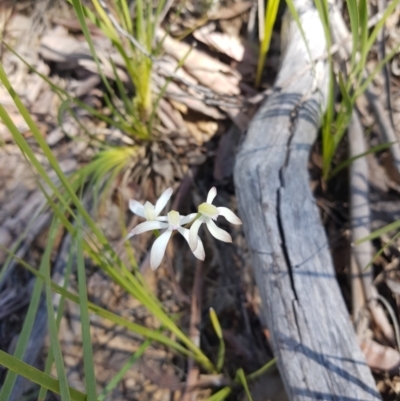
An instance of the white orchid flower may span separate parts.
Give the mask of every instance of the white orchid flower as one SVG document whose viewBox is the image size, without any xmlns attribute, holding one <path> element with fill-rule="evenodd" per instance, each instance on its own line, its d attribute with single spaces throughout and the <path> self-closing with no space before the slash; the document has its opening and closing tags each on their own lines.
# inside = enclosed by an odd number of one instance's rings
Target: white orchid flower
<svg viewBox="0 0 400 401">
<path fill-rule="evenodd" d="M 144 205 L 135 200 L 129 200 L 129 207 L 132 212 L 137 215 L 144 218 L 148 221 L 166 221 L 166 217 L 159 217 L 159 215 L 166 205 L 171 197 L 173 192 L 172 187 L 165 190 L 157 201 L 155 205 L 154 205 L 147 201 Z"/>
<path fill-rule="evenodd" d="M 198 246 L 198 232 L 201 224 L 205 223 L 210 232 L 215 238 L 224 242 L 232 242 L 232 239 L 229 233 L 217 226 L 214 222 L 219 216 L 223 216 L 231 223 L 237 225 L 242 224 L 241 220 L 229 209 L 225 207 L 215 207 L 212 203 L 217 193 L 216 187 L 214 187 L 209 190 L 206 202 L 199 205 L 198 210 L 199 217 L 194 221 L 189 231 L 189 244 L 192 250 Z"/>
<path fill-rule="evenodd" d="M 167 216 L 167 221 L 147 221 L 140 224 L 133 229 L 128 236 L 128 238 L 141 233 L 157 229 L 166 229 L 166 231 L 157 238 L 152 246 L 150 258 L 150 265 L 153 270 L 157 269 L 161 263 L 163 257 L 165 253 L 168 242 L 172 235 L 173 231 L 178 231 L 185 239 L 189 244 L 189 229 L 182 227 L 184 225 L 192 221 L 196 215 L 195 213 L 187 216 L 182 216 L 176 211 L 170 211 Z M 205 257 L 204 247 L 200 238 L 196 238 L 196 246 L 192 251 L 195 257 L 203 261 Z"/>
</svg>

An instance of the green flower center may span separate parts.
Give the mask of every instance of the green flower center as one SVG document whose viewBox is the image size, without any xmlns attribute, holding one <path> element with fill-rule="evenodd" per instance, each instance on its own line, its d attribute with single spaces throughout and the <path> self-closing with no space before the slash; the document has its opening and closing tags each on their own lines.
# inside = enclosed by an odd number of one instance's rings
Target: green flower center
<svg viewBox="0 0 400 401">
<path fill-rule="evenodd" d="M 156 220 L 155 210 L 154 205 L 147 201 L 144 205 L 144 213 L 147 221 L 152 221 Z"/>
<path fill-rule="evenodd" d="M 202 203 L 198 208 L 198 212 L 207 217 L 214 219 L 217 217 L 219 213 L 217 207 L 209 203 Z"/>
<path fill-rule="evenodd" d="M 180 226 L 180 216 L 178 212 L 176 211 L 170 211 L 167 216 L 168 216 L 168 222 L 171 228 L 175 230 Z"/>
</svg>

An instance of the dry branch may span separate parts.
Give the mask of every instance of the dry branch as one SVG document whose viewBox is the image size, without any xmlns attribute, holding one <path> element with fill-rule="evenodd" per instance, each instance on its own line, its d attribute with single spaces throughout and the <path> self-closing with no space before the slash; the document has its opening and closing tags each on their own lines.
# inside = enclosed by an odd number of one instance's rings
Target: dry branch
<svg viewBox="0 0 400 401">
<path fill-rule="evenodd" d="M 356 289 L 352 287 L 354 307 L 353 314 L 356 321 L 359 321 L 358 313 L 364 311 L 368 307 L 375 322 L 382 331 L 387 340 L 394 344 L 395 341 L 393 329 L 388 320 L 384 311 L 377 302 L 377 296 L 378 292 L 373 283 L 373 276 L 372 267 L 366 269 L 370 263 L 373 253 L 372 245 L 370 241 L 365 241 L 360 244 L 353 247 L 352 252 L 354 258 L 353 263 L 357 266 L 352 266 L 353 270 L 352 273 L 360 277 L 362 281 L 363 297 L 363 302 L 358 298 L 356 302 L 357 293 Z M 352 241 L 356 242 L 361 239 L 367 237 L 370 233 L 370 216 L 368 164 L 365 156 L 354 160 L 351 166 L 350 171 L 351 222 L 352 234 Z M 350 157 L 354 157 L 364 153 L 367 151 L 362 127 L 356 112 L 354 110 L 349 131 L 349 143 Z M 358 278 L 353 276 L 353 281 Z"/>
<path fill-rule="evenodd" d="M 327 96 L 327 66 L 322 56 L 327 49 L 319 16 L 309 0 L 294 0 L 305 33 L 313 60 L 321 60 L 310 69 L 309 55 L 296 23 L 292 20 L 287 24 L 286 49 L 274 91 L 253 120 L 237 157 L 235 171 L 235 181 L 241 217 L 252 257 L 255 274 L 262 301 L 262 316 L 271 333 L 272 344 L 287 393 L 291 400 L 380 400 L 373 378 L 360 349 L 337 282 L 329 250 L 329 246 L 309 184 L 307 166 L 310 149 L 315 139 Z M 295 80 L 288 80 L 299 71 L 305 71 Z M 290 81 L 290 86 L 281 84 Z"/>
</svg>

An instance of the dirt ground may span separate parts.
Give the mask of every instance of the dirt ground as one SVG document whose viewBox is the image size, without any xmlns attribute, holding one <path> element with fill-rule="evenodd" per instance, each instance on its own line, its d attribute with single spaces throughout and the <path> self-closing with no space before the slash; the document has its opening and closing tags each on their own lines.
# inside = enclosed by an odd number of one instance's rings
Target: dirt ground
<svg viewBox="0 0 400 401">
<path fill-rule="evenodd" d="M 117 222 L 123 214 L 129 229 L 141 221 L 128 210 L 129 199 L 154 202 L 163 190 L 170 186 L 174 188 L 173 205 L 183 213 L 190 213 L 206 196 L 210 187 L 217 186 L 217 204 L 237 210 L 232 174 L 236 147 L 252 116 L 268 93 L 279 67 L 280 44 L 279 23 L 274 33 L 261 88 L 253 89 L 257 54 L 252 2 L 228 1 L 215 4 L 205 21 L 201 2 L 187 2 L 178 18 L 174 5 L 165 19 L 171 32 L 164 46 L 165 66 L 172 69 L 176 66 L 176 53 L 196 42 L 195 61 L 188 60 L 181 74 L 188 80 L 208 90 L 212 95 L 201 96 L 173 81 L 159 107 L 159 140 L 150 145 L 144 145 L 127 170 L 119 175 L 98 206 L 88 194 L 88 207 L 111 242 L 123 257 L 122 232 Z M 212 358 L 217 353 L 218 343 L 208 316 L 209 307 L 214 307 L 220 320 L 227 348 L 224 378 L 200 375 L 201 386 L 196 389 L 196 400 L 205 399 L 241 366 L 246 373 L 254 371 L 273 358 L 266 329 L 259 318 L 260 299 L 254 281 L 249 254 L 241 227 L 229 226 L 233 244 L 218 243 L 207 231 L 203 236 L 207 255 L 205 263 L 197 262 L 180 238 L 174 238 L 167 250 L 167 258 L 155 273 L 148 264 L 152 235 L 135 236 L 131 243 L 147 284 L 159 297 L 167 311 L 180 316 L 179 325 L 186 330 L 190 326 L 192 296 L 196 291 L 201 300 L 200 327 L 202 349 Z M 103 98 L 103 88 L 77 20 L 70 8 L 62 1 L 39 0 L 35 2 L 25 1 L 0 3 L 0 25 L 4 40 L 41 73 L 60 86 L 102 112 L 108 113 Z M 97 120 L 77 106 L 74 110 L 80 124 L 67 113 L 60 113 L 60 99 L 44 81 L 3 45 L 1 49 L 2 63 L 14 88 L 32 114 L 44 137 L 66 173 L 71 174 L 92 159 L 100 149 L 98 142 L 130 146 L 134 143 L 128 135 Z M 51 214 L 47 211 L 40 213 L 45 201 L 32 168 L 27 163 L 4 125 L 0 125 L 0 244 L 14 251 L 21 258 L 37 268 L 46 243 Z M 318 141 L 312 152 L 309 165 L 310 179 L 329 239 L 338 279 L 350 314 L 352 311 L 349 266 L 350 255 L 348 170 L 344 169 L 325 186 L 321 178 L 321 145 Z M 144 356 L 129 369 L 123 379 L 106 400 L 133 400 L 182 400 L 190 370 L 185 359 L 160 345 L 153 344 L 145 351 Z M 0 349 L 13 353 L 29 303 L 34 278 L 14 260 L 0 283 Z M 91 318 L 97 384 L 100 391 L 140 346 L 143 339 L 93 314 Z M 400 218 L 400 180 L 392 166 L 388 150 L 367 156 L 370 169 L 372 230 Z M 148 328 L 157 328 L 157 322 L 138 301 L 128 296 L 88 259 L 87 264 L 89 300 Z M 400 398 L 400 357 L 397 345 L 388 343 L 378 326 L 368 329 L 376 347 L 365 350 L 367 361 L 373 370 L 379 390 L 386 401 Z M 373 243 L 376 251 L 387 245 L 374 264 L 375 285 L 398 318 L 400 309 L 399 242 L 386 235 Z M 84 392 L 82 352 L 78 305 L 67 301 L 61 325 L 60 336 L 69 383 L 73 387 Z M 386 96 L 384 80 L 380 78 L 376 82 L 383 103 L 390 99 L 390 113 L 395 129 L 400 118 L 400 56 L 389 63 L 390 96 Z M 284 388 L 275 369 L 250 385 L 254 401 L 285 400 Z M 29 358 L 39 369 L 43 369 L 49 345 L 45 323 L 45 306 L 43 300 L 33 332 L 33 348 Z M 60 233 L 53 256 L 53 280 L 62 284 L 66 266 L 66 255 L 70 238 L 67 233 Z M 361 99 L 357 104 L 372 147 L 379 142 L 380 129 L 366 101 Z M 28 142 L 32 135 L 5 89 L 0 86 L 0 101 Z M 400 34 L 399 13 L 395 14 L 386 30 L 385 42 L 389 48 Z M 21 379 L 16 400 L 37 400 L 37 388 Z M 108 40 L 93 27 L 95 46 L 109 57 L 117 57 Z M 215 67 L 212 78 L 197 75 L 194 67 L 199 61 Z M 346 158 L 347 144 L 345 140 L 337 152 L 335 164 Z M 230 396 L 229 400 L 246 400 L 239 385 Z M 166 77 L 156 71 L 153 78 L 155 87 L 161 88 Z M 42 164 L 49 169 L 48 161 L 32 141 L 32 145 Z M 77 293 L 76 275 L 72 272 L 68 289 Z M 0 263 L 6 264 L 7 255 L 0 247 Z M 192 32 L 181 43 L 176 38 L 188 30 Z M 370 63 L 375 64 L 379 53 L 375 48 Z M 0 367 L 0 384 L 7 373 Z M 47 400 L 59 398 L 49 394 Z"/>
</svg>

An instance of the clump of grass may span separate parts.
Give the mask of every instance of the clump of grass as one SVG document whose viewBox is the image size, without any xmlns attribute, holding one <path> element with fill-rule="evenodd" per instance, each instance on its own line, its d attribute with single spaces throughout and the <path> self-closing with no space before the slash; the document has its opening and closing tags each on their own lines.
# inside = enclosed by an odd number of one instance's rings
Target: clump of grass
<svg viewBox="0 0 400 401">
<path fill-rule="evenodd" d="M 399 0 L 391 2 L 374 28 L 370 31 L 368 27 L 368 11 L 367 0 L 350 0 L 346 2 L 349 17 L 352 40 L 351 54 L 347 71 L 340 71 L 335 78 L 333 72 L 333 60 L 328 51 L 328 58 L 331 68 L 327 111 L 323 120 L 322 135 L 323 177 L 326 180 L 330 178 L 332 169 L 332 164 L 336 151 L 344 136 L 351 119 L 355 103 L 358 97 L 363 94 L 374 78 L 381 70 L 384 65 L 395 55 L 400 48 L 400 44 L 393 49 L 386 57 L 377 64 L 373 71 L 366 76 L 366 67 L 367 59 L 380 31 L 388 18 L 394 11 L 400 2 Z M 329 50 L 331 43 L 327 0 L 315 0 L 325 31 Z M 341 99 L 336 116 L 334 112 L 335 103 L 335 82 L 340 89 Z"/>
<path fill-rule="evenodd" d="M 38 270 L 16 256 L 13 251 L 5 249 L 19 264 L 35 276 L 35 283 L 27 314 L 13 356 L 0 350 L 0 364 L 8 369 L 6 377 L 0 393 L 0 401 L 8 400 L 15 386 L 17 376 L 21 375 L 40 386 L 39 399 L 44 399 L 48 390 L 61 395 L 61 400 L 92 401 L 101 399 L 117 385 L 126 371 L 140 356 L 151 342 L 156 342 L 185 357 L 193 359 L 207 372 L 214 373 L 222 369 L 225 357 L 225 346 L 220 325 L 215 312 L 212 316 L 213 325 L 220 344 L 216 367 L 199 346 L 195 345 L 192 341 L 176 323 L 174 318 L 167 313 L 160 302 L 150 290 L 139 272 L 133 255 L 129 255 L 130 266 L 121 259 L 87 210 L 79 194 L 85 177 L 91 175 L 94 180 L 106 173 L 102 170 L 118 172 L 126 157 L 119 152 L 111 151 L 103 157 L 99 157 L 76 178 L 72 179 L 64 174 L 57 160 L 28 111 L 12 87 L 1 64 L 0 67 L 0 81 L 10 95 L 33 135 L 29 143 L 20 133 L 4 107 L 0 103 L 0 118 L 7 128 L 36 175 L 38 183 L 48 201 L 48 206 L 52 211 L 54 216 L 45 250 Z M 98 396 L 90 332 L 90 314 L 95 314 L 140 335 L 145 339 L 142 346 L 129 360 L 129 364 L 123 367 Z M 141 302 L 160 324 L 160 330 L 147 328 L 89 302 L 86 287 L 86 273 L 84 256 L 89 258 L 128 294 Z M 63 351 L 59 339 L 60 320 L 63 312 L 63 305 L 67 299 L 79 305 L 81 326 L 86 393 L 80 392 L 69 386 L 66 374 Z M 44 373 L 23 361 L 36 317 L 43 289 L 45 295 L 50 341 L 51 345 Z M 55 239 L 60 230 L 65 231 L 71 238 L 72 245 L 70 249 L 68 265 L 65 272 L 65 283 L 62 288 L 51 280 L 51 263 L 50 256 L 54 248 Z M 31 146 L 36 146 L 47 159 L 50 167 L 55 172 L 60 184 L 55 184 L 36 156 Z M 77 265 L 78 295 L 71 293 L 67 288 L 73 262 Z M 212 396 L 209 400 L 224 400 L 232 390 L 228 386 Z M 238 370 L 236 384 L 241 383 L 248 394 L 247 379 L 242 370 Z M 61 294 L 61 300 L 55 314 L 52 300 L 55 293 Z M 57 372 L 57 378 L 51 377 L 50 372 L 54 364 Z M 250 379 L 256 379 L 264 369 L 252 373 Z"/>
<path fill-rule="evenodd" d="M 126 0 L 119 0 L 111 3 L 114 9 L 109 9 L 103 0 L 91 0 L 94 11 L 83 5 L 81 0 L 69 0 L 73 7 L 79 21 L 92 55 L 105 88 L 104 98 L 114 120 L 135 138 L 143 140 L 152 140 L 152 133 L 149 129 L 151 122 L 150 117 L 154 115 L 152 105 L 153 104 L 151 78 L 153 62 L 152 58 L 157 52 L 155 41 L 156 30 L 165 1 L 161 0 L 154 9 L 152 2 L 139 0 L 134 3 L 135 7 L 131 8 Z M 93 42 L 88 26 L 88 22 L 95 24 L 111 42 L 113 46 L 121 56 L 124 62 L 124 66 L 134 87 L 133 95 L 128 93 L 126 87 L 119 76 L 115 64 L 110 60 L 114 73 L 115 89 L 103 73 L 101 63 Z M 116 106 L 117 98 L 122 107 Z"/>
</svg>

